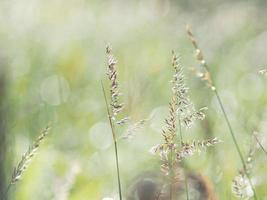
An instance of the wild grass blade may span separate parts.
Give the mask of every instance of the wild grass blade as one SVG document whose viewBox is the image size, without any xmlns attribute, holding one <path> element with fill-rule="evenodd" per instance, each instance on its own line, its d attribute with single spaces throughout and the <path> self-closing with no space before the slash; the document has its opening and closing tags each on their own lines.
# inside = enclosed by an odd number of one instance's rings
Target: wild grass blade
<svg viewBox="0 0 267 200">
<path fill-rule="evenodd" d="M 121 183 L 120 175 L 119 160 L 118 149 L 117 145 L 117 141 L 116 137 L 115 130 L 112 120 L 112 117 L 109 109 L 106 93 L 102 82 L 101 80 L 101 85 L 103 94 L 104 96 L 106 108 L 108 116 L 110 126 L 113 138 L 114 147 L 115 153 L 116 163 L 117 177 L 119 192 L 119 196 L 120 200 L 122 200 L 122 196 Z"/>
</svg>

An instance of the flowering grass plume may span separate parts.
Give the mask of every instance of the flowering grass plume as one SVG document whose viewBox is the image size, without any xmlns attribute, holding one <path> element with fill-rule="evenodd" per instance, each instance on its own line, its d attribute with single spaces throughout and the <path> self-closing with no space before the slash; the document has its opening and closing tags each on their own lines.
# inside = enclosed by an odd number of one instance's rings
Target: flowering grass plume
<svg viewBox="0 0 267 200">
<path fill-rule="evenodd" d="M 162 161 L 161 170 L 164 174 L 170 178 L 170 200 L 172 196 L 172 186 L 174 182 L 178 182 L 180 178 L 180 166 L 179 164 L 185 157 L 193 155 L 196 151 L 200 152 L 200 149 L 212 146 L 220 141 L 216 138 L 207 140 L 199 141 L 194 141 L 191 143 L 184 143 L 182 140 L 181 125 L 187 128 L 191 127 L 195 120 L 199 119 L 202 120 L 205 118 L 205 114 L 202 112 L 205 108 L 198 110 L 195 109 L 194 105 L 191 101 L 188 94 L 188 89 L 186 86 L 184 79 L 183 69 L 180 63 L 180 58 L 172 51 L 173 56 L 172 61 L 172 65 L 174 69 L 174 74 L 171 82 L 172 84 L 172 96 L 171 100 L 169 104 L 169 112 L 167 117 L 165 120 L 165 124 L 162 130 L 163 143 L 153 146 L 149 151 L 154 154 L 159 154 L 161 161 Z M 181 142 L 180 140 L 181 145 L 177 145 L 177 124 L 179 124 L 180 136 Z"/>
<path fill-rule="evenodd" d="M 202 52 L 198 45 L 198 44 L 195 38 L 189 25 L 186 26 L 186 31 L 195 49 L 195 55 L 196 59 L 200 62 L 201 66 L 203 66 L 202 68 L 198 69 L 193 69 L 193 70 L 200 79 L 201 77 L 201 80 L 205 81 L 208 86 L 213 90 L 216 90 L 215 85 L 214 87 L 213 81 L 210 74 L 208 64 L 207 66 L 206 60 L 205 60 Z"/>
<path fill-rule="evenodd" d="M 120 98 L 119 98 L 122 94 L 119 89 L 118 77 L 118 73 L 116 67 L 117 61 L 114 56 L 113 56 L 111 47 L 109 46 L 106 47 L 107 63 L 107 67 L 108 65 L 107 71 L 107 75 L 110 82 L 110 92 L 111 100 L 110 104 L 111 110 L 111 117 L 113 121 L 117 124 L 121 125 L 126 123 L 129 119 L 128 117 L 123 118 L 121 119 L 117 119 L 117 115 L 124 109 L 124 103 L 120 101 Z"/>
<path fill-rule="evenodd" d="M 186 157 L 194 155 L 195 152 L 200 153 L 208 147 L 210 147 L 216 145 L 216 144 L 222 142 L 219 139 L 215 138 L 211 139 L 197 141 L 187 142 L 182 142 L 182 147 L 177 153 L 176 151 L 177 160 L 181 160 Z"/>
<path fill-rule="evenodd" d="M 103 93 L 107 111 L 107 113 L 112 134 L 114 146 L 115 154 L 115 158 L 117 175 L 118 185 L 119 195 L 119 199 L 122 200 L 122 194 L 121 183 L 120 174 L 119 157 L 117 141 L 117 135 L 115 129 L 114 123 L 120 125 L 125 124 L 128 120 L 128 118 L 126 118 L 118 120 L 117 117 L 118 113 L 119 113 L 123 110 L 124 104 L 119 101 L 119 96 L 121 96 L 121 94 L 119 90 L 119 86 L 117 77 L 116 60 L 112 54 L 111 49 L 108 45 L 106 48 L 107 60 L 107 75 L 110 82 L 110 88 L 109 86 L 110 94 L 110 104 L 108 104 L 107 96 L 102 81 L 101 84 Z"/>
<path fill-rule="evenodd" d="M 18 164 L 17 167 L 15 167 L 13 172 L 10 184 L 12 185 L 19 181 L 21 178 L 24 172 L 28 167 L 32 159 L 35 155 L 41 144 L 45 138 L 48 134 L 50 129 L 50 126 L 47 126 L 41 133 L 41 134 L 33 144 L 33 145 L 29 147 L 27 151 L 22 157 L 22 158 Z"/>
<path fill-rule="evenodd" d="M 117 138 L 118 138 L 115 125 L 123 125 L 129 122 L 129 117 L 119 118 L 118 115 L 119 114 L 123 111 L 124 107 L 124 103 L 120 101 L 120 97 L 122 94 L 119 89 L 118 74 L 116 67 L 117 61 L 113 55 L 112 52 L 110 45 L 106 47 L 107 63 L 107 75 L 109 80 L 110 102 L 109 104 L 108 101 L 106 93 L 103 85 L 101 82 L 105 101 L 110 126 L 112 133 L 114 146 L 116 163 L 117 175 L 118 183 L 119 195 L 119 199 L 122 200 L 122 196 L 121 181 L 120 176 L 119 155 L 118 151 Z M 131 138 L 134 134 L 134 132 L 141 128 L 141 127 L 145 122 L 147 120 L 142 120 L 134 124 L 129 126 L 125 134 L 121 137 L 119 138 Z"/>
<path fill-rule="evenodd" d="M 120 138 L 127 139 L 132 138 L 135 134 L 135 132 L 142 128 L 144 124 L 149 120 L 147 119 L 143 119 L 133 123 L 130 123 L 129 125 L 130 117 L 125 117 L 118 119 L 118 115 L 123 111 L 125 104 L 120 100 L 120 96 L 122 96 L 122 94 L 120 91 L 119 87 L 118 74 L 116 66 L 117 65 L 117 61 L 113 54 L 112 55 L 112 50 L 110 46 L 106 46 L 107 64 L 107 74 L 110 84 L 109 91 L 110 89 L 110 99 L 111 97 L 110 104 L 110 113 L 112 121 L 116 124 L 119 125 L 129 124 L 126 131 L 124 133 Z"/>
<path fill-rule="evenodd" d="M 172 91 L 173 96 L 169 105 L 169 112 L 168 116 L 165 120 L 165 125 L 162 129 L 162 134 L 164 141 L 163 143 L 152 147 L 150 151 L 152 153 L 159 153 L 163 161 L 168 157 L 168 155 L 172 150 L 178 154 L 186 155 L 185 151 L 191 149 L 191 152 L 195 152 L 195 151 L 200 149 L 200 148 L 212 146 L 219 142 L 220 142 L 217 138 L 200 141 L 194 141 L 191 143 L 185 143 L 181 140 L 181 150 L 176 143 L 177 131 L 177 123 L 182 122 L 186 128 L 190 128 L 194 121 L 194 120 L 198 119 L 203 120 L 205 117 L 205 113 L 201 112 L 207 108 L 203 108 L 197 111 L 188 96 L 188 89 L 185 84 L 183 72 L 182 67 L 179 61 L 180 58 L 173 52 L 173 57 L 172 64 L 174 68 L 174 73 L 172 81 L 173 86 Z"/>
<path fill-rule="evenodd" d="M 207 109 L 206 107 L 196 110 L 194 105 L 191 101 L 188 94 L 188 87 L 186 87 L 184 79 L 183 68 L 180 62 L 180 57 L 176 55 L 174 51 L 172 51 L 173 56 L 172 63 L 174 70 L 173 80 L 171 81 L 173 85 L 172 90 L 173 94 L 177 100 L 177 111 L 176 111 L 181 124 L 188 128 L 190 128 L 193 123 L 196 119 L 202 120 L 205 118 L 205 114 L 202 112 Z"/>
<path fill-rule="evenodd" d="M 6 200 L 8 197 L 8 193 L 12 185 L 14 185 L 21 180 L 23 174 L 27 169 L 30 163 L 35 155 L 41 144 L 44 140 L 48 134 L 50 129 L 50 126 L 47 126 L 46 128 L 41 131 L 41 134 L 36 140 L 33 144 L 33 145 L 28 148 L 27 152 L 24 153 L 20 161 L 16 167 L 14 169 L 12 174 L 11 179 L 7 187 L 7 188 L 3 194 L 1 194 L 1 200 Z"/>
</svg>

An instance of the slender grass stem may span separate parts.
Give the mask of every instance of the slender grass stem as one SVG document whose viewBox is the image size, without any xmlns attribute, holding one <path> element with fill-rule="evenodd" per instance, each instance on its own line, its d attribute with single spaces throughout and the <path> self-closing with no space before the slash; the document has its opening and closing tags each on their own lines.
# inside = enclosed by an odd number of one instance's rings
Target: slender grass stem
<svg viewBox="0 0 267 200">
<path fill-rule="evenodd" d="M 182 149 L 183 143 L 182 128 L 180 119 L 178 120 L 179 124 L 179 129 L 180 139 L 181 141 L 180 140 L 181 146 Z M 189 200 L 189 196 L 188 187 L 187 176 L 185 172 L 185 182 L 184 180 L 185 188 L 186 192 L 187 200 Z"/>
<path fill-rule="evenodd" d="M 170 169 L 170 200 L 174 199 L 173 198 L 173 149 L 171 149 L 170 157 L 169 161 Z"/>
<path fill-rule="evenodd" d="M 117 140 L 115 132 L 115 128 L 112 121 L 111 116 L 111 114 L 109 109 L 106 93 L 102 82 L 101 80 L 101 84 L 104 97 L 109 121 L 110 126 L 113 138 L 114 147 L 116 160 L 117 179 L 118 183 L 119 193 L 119 199 L 122 200 L 122 196 L 121 183 L 120 175 L 119 160 L 118 149 L 117 144 Z"/>
<path fill-rule="evenodd" d="M 7 200 L 8 198 L 8 193 L 11 187 L 11 183 L 9 183 L 4 193 L 3 194 L 2 198 L 0 199 L 3 200 Z"/>
<path fill-rule="evenodd" d="M 251 187 L 253 191 L 254 198 L 255 200 L 259 199 L 257 197 L 256 191 L 253 185 L 250 177 L 248 173 L 247 173 L 245 160 L 242 154 L 236 138 L 230 122 L 221 99 L 216 87 L 213 82 L 212 77 L 211 78 L 209 67 L 207 63 L 204 58 L 202 51 L 201 51 L 197 42 L 189 26 L 186 27 L 187 33 L 197 53 L 197 60 L 200 61 L 206 72 L 206 77 L 205 75 L 204 80 L 206 80 L 208 84 L 211 88 L 213 92 L 214 92 L 218 102 L 221 110 L 222 110 L 224 118 L 226 122 L 232 139 L 234 143 L 235 147 L 237 151 L 243 167 L 245 175 L 247 176 L 250 186 Z"/>
<path fill-rule="evenodd" d="M 185 172 L 185 184 L 186 194 L 187 200 L 189 200 L 189 196 L 188 185 L 187 175 Z"/>
<path fill-rule="evenodd" d="M 221 99 L 217 90 L 214 90 L 214 92 L 219 103 L 219 104 L 224 116 L 224 118 L 226 122 L 232 138 L 238 153 L 242 163 L 243 167 L 245 167 L 245 161 L 238 144 L 237 141 L 237 140 L 234 133 L 229 120 L 223 105 Z"/>
<path fill-rule="evenodd" d="M 122 200 L 122 195 L 121 186 L 120 173 L 119 164 L 119 160 L 117 144 L 116 139 L 114 142 L 115 151 L 116 159 L 116 165 L 117 175 L 119 190 L 119 194 L 120 200 Z"/>
<path fill-rule="evenodd" d="M 221 109 L 223 113 L 225 121 L 226 121 L 227 125 L 233 141 L 239 156 L 242 163 L 243 168 L 245 173 L 247 177 L 251 188 L 252 188 L 254 194 L 254 198 L 255 200 L 259 199 L 257 197 L 256 191 L 253 185 L 250 177 L 248 173 L 247 172 L 246 167 L 246 163 L 244 158 L 242 154 L 236 138 L 231 125 L 227 115 L 221 99 L 219 94 L 217 90 L 213 90 L 218 101 Z"/>
</svg>

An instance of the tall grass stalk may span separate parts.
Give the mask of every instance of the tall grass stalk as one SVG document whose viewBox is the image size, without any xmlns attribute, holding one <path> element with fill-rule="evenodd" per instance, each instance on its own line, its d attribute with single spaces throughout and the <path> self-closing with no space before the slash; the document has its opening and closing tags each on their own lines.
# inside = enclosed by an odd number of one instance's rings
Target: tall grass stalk
<svg viewBox="0 0 267 200">
<path fill-rule="evenodd" d="M 119 160 L 118 150 L 117 143 L 117 139 L 116 137 L 114 125 L 112 121 L 112 117 L 109 109 L 106 93 L 102 82 L 101 81 L 101 85 L 105 101 L 105 103 L 107 111 L 109 122 L 112 134 L 114 146 L 116 161 L 117 178 L 118 183 L 119 195 L 120 200 L 122 200 L 122 196 L 121 183 L 120 175 Z"/>
<path fill-rule="evenodd" d="M 253 191 L 253 195 L 255 200 L 258 200 L 256 191 L 252 183 L 251 179 L 249 175 L 246 171 L 246 166 L 244 156 L 243 156 L 237 141 L 235 134 L 233 130 L 224 106 L 222 102 L 221 98 L 217 89 L 213 82 L 212 77 L 211 78 L 209 67 L 206 62 L 203 55 L 202 51 L 201 51 L 197 42 L 189 26 L 187 26 L 186 29 L 188 35 L 196 51 L 196 57 L 199 62 L 200 60 L 200 62 L 204 69 L 204 74 L 203 72 L 201 76 L 202 80 L 206 81 L 208 85 L 214 93 L 219 104 L 220 108 L 223 113 L 224 118 L 228 127 L 231 137 L 234 143 L 235 147 L 240 159 L 246 176 L 247 176 L 250 186 L 251 187 Z"/>
</svg>

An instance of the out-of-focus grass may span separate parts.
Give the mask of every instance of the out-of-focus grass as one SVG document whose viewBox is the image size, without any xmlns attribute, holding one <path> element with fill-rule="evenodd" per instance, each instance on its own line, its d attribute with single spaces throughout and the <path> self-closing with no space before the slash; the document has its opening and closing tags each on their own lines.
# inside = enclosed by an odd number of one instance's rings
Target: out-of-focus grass
<svg viewBox="0 0 267 200">
<path fill-rule="evenodd" d="M 127 106 L 127 110 L 134 120 L 154 115 L 152 120 L 132 141 L 121 141 L 119 147 L 124 192 L 134 177 L 143 171 L 158 169 L 158 160 L 148 153 L 149 148 L 160 140 L 159 131 L 167 110 L 166 106 L 171 94 L 169 81 L 171 77 L 171 49 L 180 52 L 187 76 L 187 83 L 191 86 L 190 94 L 197 106 L 208 106 L 207 118 L 209 129 L 204 122 L 198 124 L 186 135 L 186 139 L 207 137 L 213 135 L 225 141 L 216 148 L 214 155 L 210 152 L 189 158 L 188 163 L 191 169 L 209 176 L 213 183 L 220 199 L 228 199 L 231 192 L 230 184 L 233 177 L 241 166 L 216 100 L 207 87 L 193 76 L 188 68 L 198 66 L 193 56 L 193 50 L 184 30 L 186 23 L 191 24 L 210 65 L 212 73 L 220 91 L 232 124 L 244 153 L 248 150 L 251 132 L 257 130 L 266 134 L 266 104 L 267 98 L 265 78 L 257 74 L 258 70 L 267 66 L 266 47 L 267 38 L 266 13 L 266 1 L 218 1 L 209 3 L 190 1 L 113 1 L 71 1 L 53 0 L 7 1 L 0 1 L 0 39 L 1 43 L 0 52 L 7 62 L 8 96 L 9 113 L 6 120 L 8 124 L 8 162 L 14 166 L 30 142 L 48 122 L 52 122 L 53 126 L 52 134 L 18 185 L 11 192 L 13 198 L 21 200 L 40 199 L 57 199 L 74 165 L 79 168 L 70 187 L 69 199 L 99 199 L 117 193 L 114 158 L 111 137 L 107 124 L 107 119 L 99 80 L 105 80 L 105 44 L 110 43 L 118 60 L 119 79 Z M 253 181 L 261 198 L 267 198 L 266 187 L 266 159 L 263 154 L 257 153 L 253 171 Z M 7 169 L 11 175 L 12 169 Z"/>
</svg>

